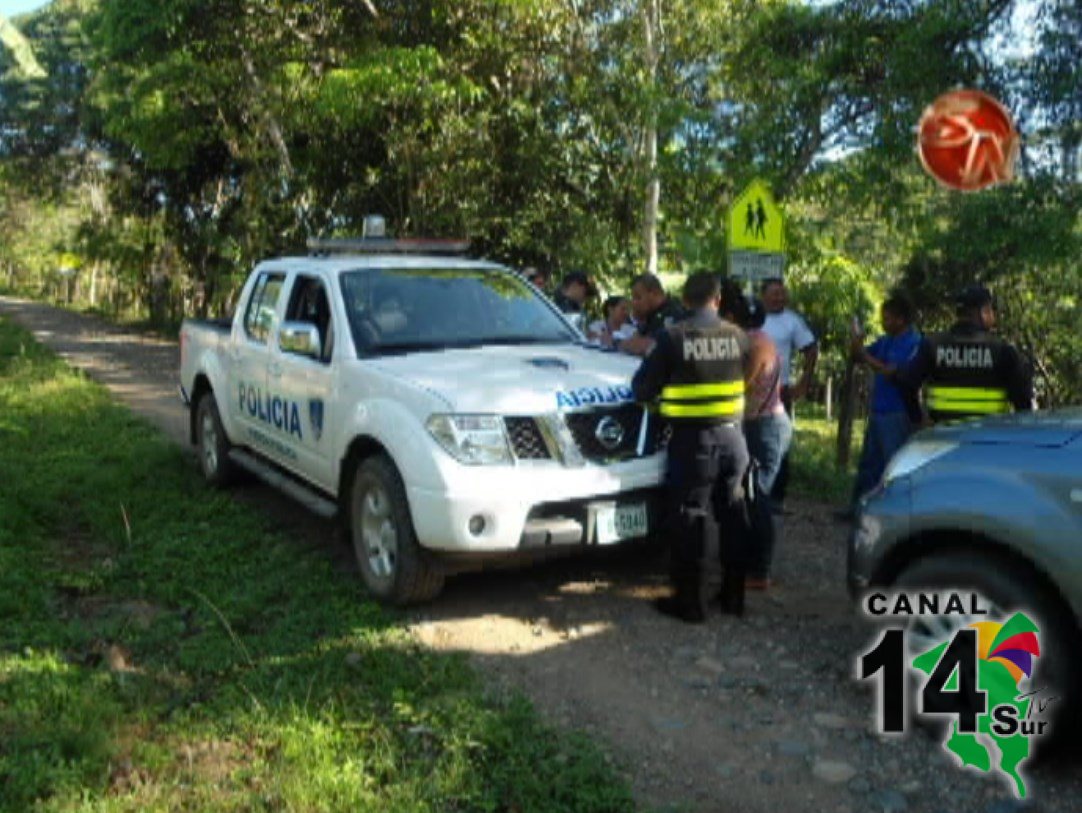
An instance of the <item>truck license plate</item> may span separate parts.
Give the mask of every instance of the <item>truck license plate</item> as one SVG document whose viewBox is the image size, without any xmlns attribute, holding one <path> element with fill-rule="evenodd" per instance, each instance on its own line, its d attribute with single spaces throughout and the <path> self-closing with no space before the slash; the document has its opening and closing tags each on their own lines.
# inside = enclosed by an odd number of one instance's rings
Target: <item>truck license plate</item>
<svg viewBox="0 0 1082 813">
<path fill-rule="evenodd" d="M 634 503 L 630 504 L 598 506 L 595 516 L 595 539 L 597 544 L 602 545 L 610 544 L 624 540 L 646 536 L 648 530 L 647 507 L 645 503 Z"/>
</svg>

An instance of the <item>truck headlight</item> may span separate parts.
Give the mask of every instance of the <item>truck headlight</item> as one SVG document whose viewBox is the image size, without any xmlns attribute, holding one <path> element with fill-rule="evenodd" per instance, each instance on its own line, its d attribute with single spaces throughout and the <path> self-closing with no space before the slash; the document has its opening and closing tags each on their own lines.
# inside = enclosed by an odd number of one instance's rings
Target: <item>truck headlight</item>
<svg viewBox="0 0 1082 813">
<path fill-rule="evenodd" d="M 427 430 L 440 446 L 459 462 L 469 465 L 490 465 L 513 462 L 502 418 L 489 415 L 458 415 L 438 414 L 430 417 L 426 423 Z"/>
<path fill-rule="evenodd" d="M 885 485 L 898 478 L 909 475 L 922 468 L 938 458 L 952 451 L 959 445 L 955 442 L 938 440 L 916 440 L 910 442 L 896 453 L 887 466 L 883 476 L 883 481 Z"/>
</svg>

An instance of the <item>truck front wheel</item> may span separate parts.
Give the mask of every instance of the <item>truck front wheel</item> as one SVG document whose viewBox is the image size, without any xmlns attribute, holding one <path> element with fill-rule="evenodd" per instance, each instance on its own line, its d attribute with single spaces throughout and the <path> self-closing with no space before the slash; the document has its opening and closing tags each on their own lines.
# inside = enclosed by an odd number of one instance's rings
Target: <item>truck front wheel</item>
<svg viewBox="0 0 1082 813">
<path fill-rule="evenodd" d="M 349 527 L 351 540 L 362 577 L 369 591 L 380 601 L 397 605 L 408 605 L 432 599 L 443 589 L 444 575 L 417 542 L 410 515 L 405 490 L 395 466 L 385 455 L 377 455 L 361 461 L 353 479 L 349 495 Z"/>
<path fill-rule="evenodd" d="M 201 468 L 208 483 L 217 487 L 225 487 L 235 478 L 236 468 L 228 456 L 231 446 L 225 433 L 213 393 L 208 390 L 198 401 L 196 416 L 196 434 L 198 451 Z"/>
</svg>

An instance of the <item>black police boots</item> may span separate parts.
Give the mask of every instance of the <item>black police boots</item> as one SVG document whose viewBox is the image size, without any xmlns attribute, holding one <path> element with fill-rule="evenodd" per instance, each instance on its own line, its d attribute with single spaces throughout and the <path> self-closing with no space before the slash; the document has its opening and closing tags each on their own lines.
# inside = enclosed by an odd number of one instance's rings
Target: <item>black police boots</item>
<svg viewBox="0 0 1082 813">
<path fill-rule="evenodd" d="M 726 567 L 723 575 L 719 601 L 723 613 L 730 614 L 740 617 L 744 615 L 746 583 L 745 585 L 745 572 L 741 569 Z"/>
<path fill-rule="evenodd" d="M 706 598 L 708 594 L 705 590 L 704 580 L 700 574 L 676 571 L 672 576 L 674 589 L 673 595 L 657 599 L 654 603 L 655 609 L 662 614 L 690 623 L 703 623 L 706 618 Z"/>
<path fill-rule="evenodd" d="M 661 613 L 688 623 L 703 623 L 706 618 L 705 611 L 700 602 L 690 602 L 677 595 L 657 598 L 654 603 L 655 609 Z"/>
</svg>

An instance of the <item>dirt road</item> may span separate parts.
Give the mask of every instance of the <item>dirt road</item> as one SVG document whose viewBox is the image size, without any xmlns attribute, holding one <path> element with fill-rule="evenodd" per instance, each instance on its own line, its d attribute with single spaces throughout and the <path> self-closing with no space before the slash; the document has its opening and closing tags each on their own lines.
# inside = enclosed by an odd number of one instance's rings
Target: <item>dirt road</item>
<svg viewBox="0 0 1082 813">
<path fill-rule="evenodd" d="M 789 507 L 778 565 L 779 588 L 751 596 L 745 620 L 716 616 L 706 625 L 691 627 L 657 616 L 648 601 L 666 590 L 660 561 L 648 551 L 611 551 L 599 557 L 561 561 L 530 569 L 477 574 L 453 579 L 438 603 L 406 617 L 417 638 L 436 649 L 468 652 L 496 686 L 523 690 L 555 723 L 586 731 L 604 743 L 644 805 L 692 811 L 980 811 L 1078 811 L 1082 797 L 1082 772 L 1074 755 L 1027 772 L 1031 803 L 1016 802 L 1002 777 L 959 770 L 930 737 L 915 732 L 902 739 L 885 739 L 874 732 L 874 692 L 853 680 L 854 660 L 876 633 L 851 608 L 843 588 L 845 527 L 832 522 L 830 506 L 798 501 Z M 91 318 L 0 296 L 0 317 L 11 317 L 181 443 L 187 443 L 187 416 L 176 395 L 177 346 L 124 331 Z M 347 554 L 333 542 L 332 526 L 288 505 L 267 489 L 254 485 L 238 492 L 304 543 L 316 546 L 345 568 L 353 568 Z"/>
</svg>

